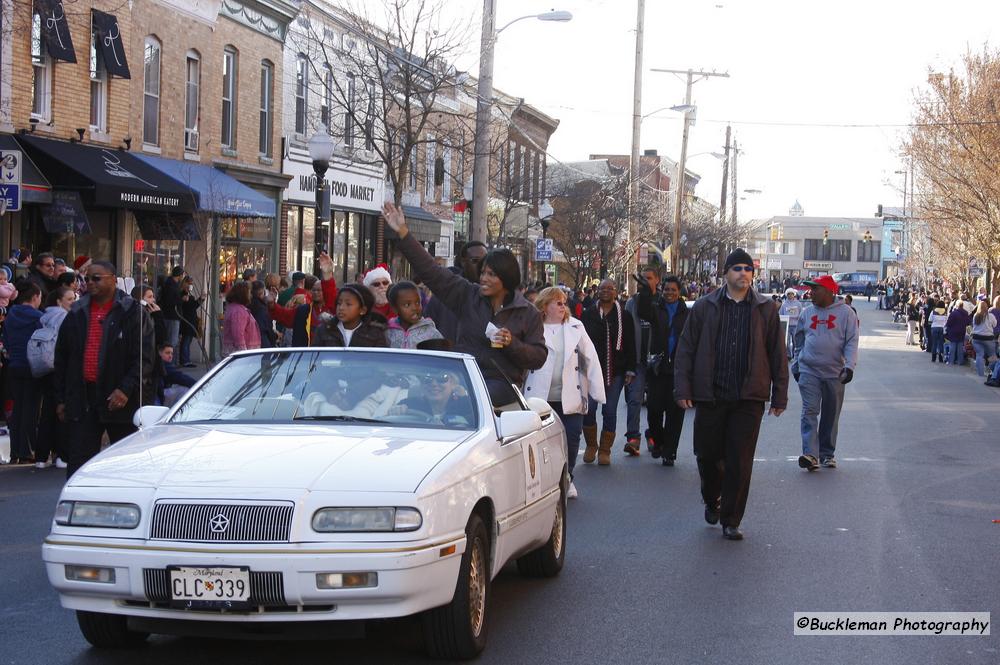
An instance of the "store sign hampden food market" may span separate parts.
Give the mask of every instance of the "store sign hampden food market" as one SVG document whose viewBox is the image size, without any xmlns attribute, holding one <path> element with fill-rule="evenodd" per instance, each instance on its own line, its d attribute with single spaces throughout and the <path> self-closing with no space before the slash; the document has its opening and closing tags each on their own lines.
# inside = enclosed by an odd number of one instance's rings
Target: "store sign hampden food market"
<svg viewBox="0 0 1000 665">
<path fill-rule="evenodd" d="M 375 212 L 379 212 L 384 202 L 384 182 L 381 172 L 370 171 L 354 165 L 346 168 L 333 162 L 325 176 L 330 188 L 330 199 L 331 209 L 350 209 Z M 286 159 L 285 172 L 292 176 L 286 191 L 288 200 L 310 204 L 315 203 L 316 177 L 311 164 Z"/>
</svg>

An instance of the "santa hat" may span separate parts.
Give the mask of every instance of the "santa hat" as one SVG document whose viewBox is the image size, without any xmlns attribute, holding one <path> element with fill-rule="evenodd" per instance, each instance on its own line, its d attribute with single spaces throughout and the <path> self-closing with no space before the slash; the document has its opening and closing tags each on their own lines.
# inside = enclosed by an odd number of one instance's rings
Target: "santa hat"
<svg viewBox="0 0 1000 665">
<path fill-rule="evenodd" d="M 79 255 L 75 260 L 73 266 L 75 271 L 79 271 L 83 265 L 91 260 L 89 256 L 83 255 Z"/>
<path fill-rule="evenodd" d="M 366 287 L 371 286 L 376 280 L 386 279 L 391 283 L 392 279 L 386 264 L 382 263 L 377 265 L 365 273 L 363 279 L 363 283 Z"/>
</svg>

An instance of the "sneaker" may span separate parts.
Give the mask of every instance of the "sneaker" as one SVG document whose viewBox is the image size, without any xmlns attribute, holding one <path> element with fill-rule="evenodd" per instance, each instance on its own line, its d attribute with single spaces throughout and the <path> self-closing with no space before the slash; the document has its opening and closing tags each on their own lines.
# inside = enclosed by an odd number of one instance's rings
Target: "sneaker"
<svg viewBox="0 0 1000 665">
<path fill-rule="evenodd" d="M 65 461 L 63 461 L 60 457 L 56 457 L 54 464 L 54 466 L 58 469 L 66 469 L 68 465 Z"/>
<path fill-rule="evenodd" d="M 34 467 L 36 469 L 45 469 L 50 467 L 51 463 L 47 461 L 38 461 L 40 462 L 35 462 Z"/>
<path fill-rule="evenodd" d="M 567 499 L 575 499 L 579 496 L 576 488 L 572 481 L 571 482 L 567 491 Z"/>
<path fill-rule="evenodd" d="M 819 463 L 816 457 L 811 455 L 801 455 L 798 459 L 798 464 L 800 468 L 806 469 L 811 472 L 819 469 Z"/>
<path fill-rule="evenodd" d="M 646 429 L 644 433 L 644 438 L 646 439 L 647 451 L 654 454 L 654 458 L 658 456 L 656 449 L 656 444 L 648 429 Z"/>
<path fill-rule="evenodd" d="M 664 457 L 662 460 L 662 465 L 665 466 L 669 467 L 673 467 L 675 463 L 675 458 L 671 457 Z"/>
<path fill-rule="evenodd" d="M 640 442 L 638 437 L 629 437 L 624 447 L 624 451 L 627 455 L 632 456 L 640 456 Z"/>
<path fill-rule="evenodd" d="M 834 469 L 837 468 L 837 460 L 833 457 L 828 457 L 821 459 L 820 463 L 822 467 Z"/>
</svg>

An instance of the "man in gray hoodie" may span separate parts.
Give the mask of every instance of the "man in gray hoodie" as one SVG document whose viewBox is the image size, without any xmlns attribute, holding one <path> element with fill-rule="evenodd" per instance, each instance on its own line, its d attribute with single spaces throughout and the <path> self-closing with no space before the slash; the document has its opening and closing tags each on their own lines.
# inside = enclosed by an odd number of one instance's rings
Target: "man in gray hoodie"
<svg viewBox="0 0 1000 665">
<path fill-rule="evenodd" d="M 813 472 L 820 467 L 836 468 L 835 452 L 839 418 L 843 402 L 846 384 L 852 380 L 857 360 L 859 336 L 858 318 L 853 309 L 845 303 L 834 301 L 840 288 L 831 276 L 823 276 L 803 283 L 812 287 L 812 305 L 803 309 L 798 318 L 794 338 L 794 353 L 792 373 L 798 383 L 803 403 L 801 421 L 802 453 L 798 461 L 800 467 Z"/>
</svg>

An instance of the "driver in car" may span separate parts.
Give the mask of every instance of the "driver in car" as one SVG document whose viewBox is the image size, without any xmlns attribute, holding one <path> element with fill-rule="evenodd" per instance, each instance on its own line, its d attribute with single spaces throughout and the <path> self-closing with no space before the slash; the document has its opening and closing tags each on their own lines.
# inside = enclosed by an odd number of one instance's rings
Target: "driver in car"
<svg viewBox="0 0 1000 665">
<path fill-rule="evenodd" d="M 460 383 L 455 373 L 447 371 L 429 373 L 421 378 L 422 389 L 420 393 L 409 396 L 398 406 L 392 409 L 392 413 L 397 415 L 408 414 L 426 416 L 429 422 L 463 425 L 474 422 L 471 400 L 467 391 Z"/>
<path fill-rule="evenodd" d="M 377 419 L 393 413 L 400 403 L 408 395 L 408 390 L 400 385 L 391 385 L 399 382 L 390 381 L 380 374 L 368 374 L 364 376 L 357 376 L 337 379 L 328 391 L 315 391 L 307 395 L 303 403 L 305 416 L 319 416 L 338 415 Z"/>
</svg>

